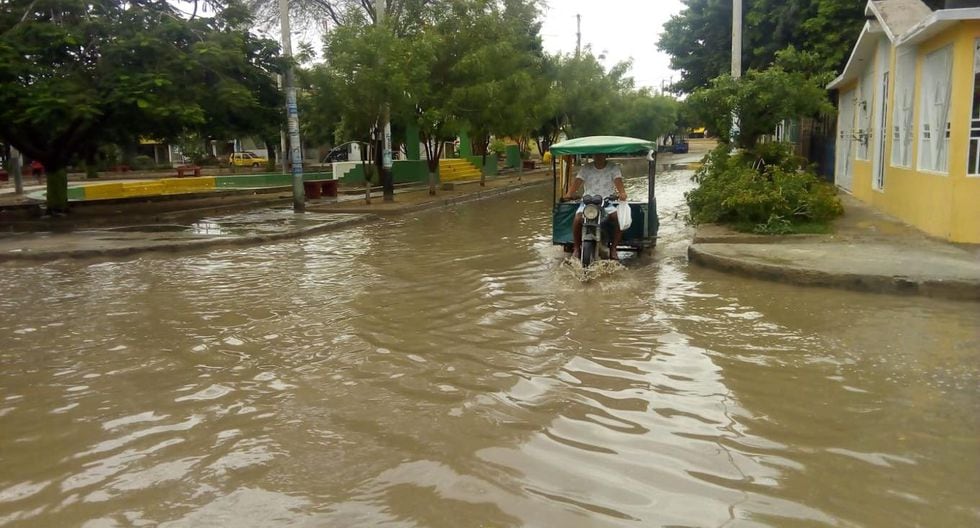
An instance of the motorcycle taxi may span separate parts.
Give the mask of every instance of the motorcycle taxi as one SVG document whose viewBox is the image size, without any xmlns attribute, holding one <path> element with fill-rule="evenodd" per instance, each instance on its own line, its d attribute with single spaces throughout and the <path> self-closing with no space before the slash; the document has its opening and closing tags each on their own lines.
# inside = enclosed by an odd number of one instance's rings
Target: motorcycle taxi
<svg viewBox="0 0 980 528">
<path fill-rule="evenodd" d="M 574 244 L 573 233 L 573 221 L 580 204 L 584 203 L 581 249 L 581 265 L 586 268 L 602 258 L 607 258 L 612 240 L 611 230 L 604 212 L 612 197 L 585 196 L 579 201 L 562 201 L 562 197 L 569 190 L 576 169 L 572 166 L 575 157 L 603 154 L 619 159 L 644 157 L 647 162 L 647 173 L 648 187 L 646 201 L 631 201 L 628 205 L 632 223 L 623 232 L 617 251 L 640 255 L 648 248 L 655 247 L 659 224 L 657 213 L 655 191 L 656 165 L 656 146 L 654 142 L 635 138 L 612 136 L 592 136 L 562 141 L 551 146 L 553 177 L 552 243 L 563 247 L 566 253 L 570 255 Z"/>
</svg>

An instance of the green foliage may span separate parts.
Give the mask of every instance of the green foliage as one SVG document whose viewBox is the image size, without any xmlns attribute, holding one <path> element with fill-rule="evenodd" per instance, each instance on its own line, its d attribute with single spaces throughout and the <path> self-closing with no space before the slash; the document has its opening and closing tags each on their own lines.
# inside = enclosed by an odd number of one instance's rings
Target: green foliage
<svg viewBox="0 0 980 528">
<path fill-rule="evenodd" d="M 607 70 L 588 48 L 578 55 L 548 56 L 542 49 L 539 18 L 540 0 L 456 0 L 441 2 L 394 0 L 387 2 L 389 12 L 403 10 L 376 26 L 371 2 L 332 1 L 329 16 L 338 24 L 326 39 L 326 65 L 313 68 L 302 75 L 307 90 L 303 100 L 306 137 L 328 142 L 370 138 L 385 103 L 389 104 L 393 123 L 410 123 L 418 128 L 432 171 L 438 163 L 444 141 L 451 140 L 462 130 L 468 131 L 476 153 L 488 151 L 490 136 L 511 137 L 526 154 L 530 138 L 542 138 L 538 148 L 543 152 L 563 132 L 569 136 L 608 134 L 632 135 L 653 139 L 676 128 L 678 103 L 671 98 L 652 95 L 648 90 L 635 90 L 627 72 L 631 64 L 623 62 Z M 417 15 L 413 23 L 403 18 L 408 10 Z"/>
<path fill-rule="evenodd" d="M 527 138 L 541 119 L 535 102 L 548 91 L 548 80 L 539 75 L 544 60 L 535 3 L 522 0 L 511 0 L 500 4 L 493 2 L 473 2 L 468 10 L 469 14 L 452 26 L 456 50 L 461 58 L 449 71 L 458 82 L 450 91 L 448 103 L 472 139 L 475 153 L 486 153 L 491 134 L 514 137 L 526 148 Z"/>
<path fill-rule="evenodd" d="M 546 58 L 542 65 L 541 76 L 549 80 L 548 87 L 532 108 L 537 115 L 533 135 L 540 137 L 539 149 L 543 152 L 563 133 L 570 138 L 592 135 L 625 135 L 653 140 L 676 129 L 680 105 L 674 98 L 655 95 L 647 89 L 635 90 L 632 78 L 626 76 L 631 63 L 620 63 L 607 70 L 587 46 L 580 55 L 560 55 Z"/>
<path fill-rule="evenodd" d="M 153 158 L 145 155 L 138 155 L 133 159 L 132 166 L 133 170 L 151 170 L 157 167 Z"/>
<path fill-rule="evenodd" d="M 842 68 L 865 22 L 864 11 L 866 3 L 853 0 L 745 0 L 744 5 L 743 42 L 742 64 L 745 69 L 764 69 L 773 62 L 778 51 L 790 46 L 797 46 L 816 55 L 820 70 L 825 73 L 836 72 Z M 682 73 L 682 79 L 674 86 L 679 92 L 690 93 L 701 87 L 707 87 L 715 77 L 731 71 L 732 2 L 717 0 L 684 0 L 686 7 L 666 24 L 657 47 L 671 56 L 671 68 Z"/>
<path fill-rule="evenodd" d="M 709 88 L 700 89 L 690 96 L 687 102 L 691 111 L 726 143 L 731 141 L 731 117 L 735 112 L 739 117 L 739 136 L 733 140 L 739 146 L 752 149 L 760 137 L 772 133 L 781 121 L 829 113 L 834 110 L 823 87 L 827 79 L 826 74 L 813 72 L 814 55 L 789 49 L 778 54 L 776 63 L 766 70 L 749 70 L 744 77 L 737 80 L 726 74 L 714 79 Z"/>
<path fill-rule="evenodd" d="M 279 119 L 279 95 L 271 75 L 279 69 L 278 46 L 272 41 L 258 39 L 250 33 L 248 13 L 232 0 L 210 18 L 184 19 L 169 3 L 108 0 L 93 3 L 76 0 L 9 0 L 0 4 L 0 117 L 0 136 L 31 158 L 39 159 L 54 173 L 77 158 L 88 158 L 104 144 L 135 144 L 140 137 L 173 139 L 190 130 L 225 137 L 240 133 L 256 133 L 274 137 Z M 66 196 L 65 179 L 51 178 L 48 185 L 49 209 L 65 209 L 67 202 L 54 199 Z"/>
<path fill-rule="evenodd" d="M 502 140 L 498 138 L 494 138 L 490 143 L 488 149 L 489 152 L 501 156 L 505 156 L 506 143 Z"/>
<path fill-rule="evenodd" d="M 690 209 L 690 223 L 719 223 L 753 227 L 756 232 L 771 234 L 782 234 L 795 231 L 798 224 L 813 223 L 824 224 L 844 212 L 832 186 L 822 181 L 804 164 L 805 160 L 794 156 L 787 146 L 779 144 L 768 144 L 753 152 L 745 151 L 734 153 L 728 145 L 719 146 L 708 155 L 705 163 L 693 176 L 699 187 L 685 195 Z"/>
<path fill-rule="evenodd" d="M 660 95 L 654 95 L 647 89 L 636 91 L 631 91 L 624 94 L 619 108 L 614 114 L 618 115 L 620 119 L 619 125 L 611 130 L 612 134 L 647 139 L 655 142 L 659 136 L 672 132 L 676 127 L 680 104 L 673 98 Z"/>
<path fill-rule="evenodd" d="M 389 26 L 370 24 L 363 20 L 339 27 L 330 33 L 325 42 L 326 64 L 315 68 L 310 76 L 311 88 L 308 102 L 313 110 L 309 112 L 311 125 L 321 127 L 317 135 L 327 138 L 332 125 L 334 140 L 339 143 L 350 140 L 367 141 L 376 136 L 381 124 L 381 118 L 386 105 L 390 106 L 394 120 L 405 119 L 411 106 L 408 95 L 422 79 L 422 72 L 412 62 L 412 43 L 398 38 Z"/>
</svg>

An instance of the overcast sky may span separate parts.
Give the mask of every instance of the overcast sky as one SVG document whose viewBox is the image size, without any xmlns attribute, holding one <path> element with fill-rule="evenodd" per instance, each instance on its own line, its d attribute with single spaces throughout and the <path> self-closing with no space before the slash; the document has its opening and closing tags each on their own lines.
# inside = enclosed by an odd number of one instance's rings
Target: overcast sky
<svg viewBox="0 0 980 528">
<path fill-rule="evenodd" d="M 669 57 L 656 49 L 656 43 L 662 31 L 663 24 L 684 7 L 680 0 L 549 0 L 541 31 L 545 49 L 551 52 L 574 52 L 576 44 L 576 14 L 581 14 L 582 46 L 591 45 L 595 55 L 606 53 L 604 64 L 608 67 L 622 60 L 633 59 L 632 75 L 638 86 L 646 86 L 659 89 L 663 80 L 668 80 L 672 75 L 676 81 L 679 76 L 669 68 Z"/>
</svg>

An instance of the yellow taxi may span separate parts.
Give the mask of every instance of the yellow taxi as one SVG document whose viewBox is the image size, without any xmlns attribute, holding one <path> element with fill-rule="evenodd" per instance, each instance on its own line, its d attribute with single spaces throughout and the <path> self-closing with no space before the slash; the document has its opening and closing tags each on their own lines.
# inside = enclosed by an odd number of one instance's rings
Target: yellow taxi
<svg viewBox="0 0 980 528">
<path fill-rule="evenodd" d="M 229 159 L 229 163 L 237 167 L 258 167 L 265 166 L 268 162 L 268 158 L 260 156 L 250 152 L 235 152 L 230 155 Z"/>
</svg>

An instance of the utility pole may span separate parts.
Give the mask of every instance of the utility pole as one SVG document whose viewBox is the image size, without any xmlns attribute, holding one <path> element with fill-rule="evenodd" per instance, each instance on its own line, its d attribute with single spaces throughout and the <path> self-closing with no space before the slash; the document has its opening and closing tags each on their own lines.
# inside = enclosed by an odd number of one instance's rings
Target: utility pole
<svg viewBox="0 0 980 528">
<path fill-rule="evenodd" d="M 734 79 L 740 79 L 742 68 L 741 64 L 742 44 L 742 0 L 733 0 L 733 20 L 732 53 L 731 74 Z"/>
<path fill-rule="evenodd" d="M 289 171 L 288 154 L 288 145 L 287 138 L 288 132 L 286 128 L 280 128 L 280 147 L 278 153 L 278 160 L 281 167 L 281 173 L 286 175 Z M 277 77 L 277 88 L 282 91 L 283 88 L 283 75 L 279 74 Z"/>
<path fill-rule="evenodd" d="M 292 57 L 288 5 L 288 0 L 279 0 L 279 4 L 282 40 L 283 53 L 286 60 L 291 63 L 287 66 L 285 77 L 287 125 L 289 134 L 290 159 L 292 163 L 293 200 L 294 212 L 300 213 L 305 212 L 305 199 L 303 183 L 303 159 L 299 131 L 299 121 L 296 92 L 294 81 L 294 72 L 291 62 Z"/>
<path fill-rule="evenodd" d="M 577 13 L 576 17 L 577 21 L 577 37 L 576 54 L 576 58 L 580 57 L 581 47 L 581 15 Z"/>
<path fill-rule="evenodd" d="M 736 80 L 740 79 L 742 70 L 741 58 L 742 50 L 742 0 L 733 0 L 732 41 L 731 74 L 732 78 Z M 733 108 L 732 114 L 730 139 L 733 143 L 740 133 L 740 128 L 737 108 Z"/>
<path fill-rule="evenodd" d="M 383 189 L 383 201 L 388 202 L 394 202 L 394 192 L 392 174 L 392 169 L 393 163 L 392 159 L 390 113 L 390 105 L 387 103 L 383 106 L 381 123 L 382 143 L 382 167 L 380 176 Z M 386 14 L 385 0 L 375 0 L 376 22 L 378 26 L 383 25 Z"/>
</svg>

